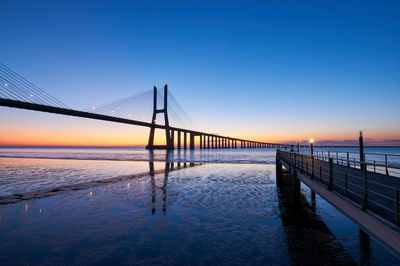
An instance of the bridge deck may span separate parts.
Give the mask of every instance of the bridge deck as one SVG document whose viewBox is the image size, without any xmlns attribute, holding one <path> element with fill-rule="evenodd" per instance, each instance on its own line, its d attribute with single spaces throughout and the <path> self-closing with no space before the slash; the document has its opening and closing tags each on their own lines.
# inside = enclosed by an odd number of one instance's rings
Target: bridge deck
<svg viewBox="0 0 400 266">
<path fill-rule="evenodd" d="M 194 136 L 208 136 L 222 139 L 240 141 L 256 144 L 262 144 L 266 145 L 273 147 L 278 147 L 285 146 L 284 144 L 280 144 L 263 142 L 253 141 L 237 138 L 235 138 L 209 133 L 193 130 L 183 128 L 179 128 L 171 126 L 168 127 L 164 125 L 156 124 L 135 120 L 106 115 L 83 111 L 74 110 L 60 107 L 51 106 L 40 104 L 20 101 L 16 100 L 6 99 L 0 97 L 0 106 L 43 112 L 56 114 L 77 117 L 120 123 L 141 126 L 150 128 L 167 129 L 174 131 L 186 133 L 190 134 Z"/>
</svg>

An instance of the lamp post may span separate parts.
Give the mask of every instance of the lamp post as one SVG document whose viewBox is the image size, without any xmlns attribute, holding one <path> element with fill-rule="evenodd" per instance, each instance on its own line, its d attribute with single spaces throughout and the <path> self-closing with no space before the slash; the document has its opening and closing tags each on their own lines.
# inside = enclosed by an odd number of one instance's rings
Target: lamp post
<svg viewBox="0 0 400 266">
<path fill-rule="evenodd" d="M 361 161 L 360 165 L 360 169 L 363 170 L 364 170 L 365 166 L 365 164 L 363 164 L 365 161 L 364 147 L 363 138 L 363 131 L 360 131 L 359 134 L 359 151 L 360 163 Z"/>
<path fill-rule="evenodd" d="M 311 137 L 309 141 L 311 149 L 311 153 L 313 156 L 314 148 L 314 139 L 312 138 Z"/>
</svg>

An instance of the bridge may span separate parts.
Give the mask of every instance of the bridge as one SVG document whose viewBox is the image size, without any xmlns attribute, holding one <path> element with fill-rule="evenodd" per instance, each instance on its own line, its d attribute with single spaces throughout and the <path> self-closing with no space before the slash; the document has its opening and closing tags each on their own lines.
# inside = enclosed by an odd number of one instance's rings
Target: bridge
<svg viewBox="0 0 400 266">
<path fill-rule="evenodd" d="M 302 152 L 282 150 L 278 150 L 276 156 L 276 171 L 277 185 L 281 184 L 284 170 L 291 175 L 291 187 L 294 195 L 300 195 L 301 182 L 312 190 L 312 197 L 315 201 L 315 192 L 359 225 L 365 231 L 376 238 L 381 243 L 396 255 L 400 257 L 400 166 L 365 160 L 365 155 L 361 153 L 359 159 L 349 158 L 349 152 L 344 158 L 333 153 L 309 152 Z"/>
<path fill-rule="evenodd" d="M 115 101 L 109 104 L 105 104 L 98 107 L 94 106 L 88 110 L 74 110 L 67 107 L 67 106 L 27 80 L 6 66 L 0 63 L 0 106 L 71 116 L 139 126 L 150 128 L 150 134 L 146 149 L 172 149 L 176 148 L 181 149 L 195 149 L 195 145 L 202 149 L 243 148 L 273 148 L 286 146 L 285 144 L 271 143 L 243 139 L 204 132 L 197 130 L 173 126 L 170 124 L 169 115 L 170 110 L 168 100 L 169 96 L 173 96 L 169 93 L 167 84 L 164 87 L 164 95 L 160 95 L 156 87 L 153 88 L 153 99 L 152 118 L 150 122 L 142 120 L 134 119 L 143 109 L 143 103 L 139 100 L 148 99 L 148 92 Z M 165 145 L 154 145 L 155 129 L 165 130 Z M 157 123 L 157 115 L 163 115 L 164 124 Z M 158 97 L 163 98 L 163 107 L 158 109 Z M 199 146 L 194 144 L 199 142 Z"/>
</svg>

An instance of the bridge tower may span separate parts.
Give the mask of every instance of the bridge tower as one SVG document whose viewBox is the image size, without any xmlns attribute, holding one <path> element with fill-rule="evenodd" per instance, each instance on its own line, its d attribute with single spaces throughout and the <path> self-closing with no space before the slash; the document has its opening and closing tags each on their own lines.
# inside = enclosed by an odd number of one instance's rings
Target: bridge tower
<svg viewBox="0 0 400 266">
<path fill-rule="evenodd" d="M 157 109 L 157 87 L 154 86 L 153 107 L 153 113 L 150 131 L 149 139 L 148 144 L 145 149 L 166 149 L 170 150 L 174 149 L 173 141 L 171 135 L 168 116 L 168 87 L 166 84 L 164 87 L 164 104 L 162 109 Z M 156 117 L 158 113 L 163 113 L 164 115 L 165 127 L 166 145 L 154 145 L 154 138 L 156 126 Z"/>
</svg>

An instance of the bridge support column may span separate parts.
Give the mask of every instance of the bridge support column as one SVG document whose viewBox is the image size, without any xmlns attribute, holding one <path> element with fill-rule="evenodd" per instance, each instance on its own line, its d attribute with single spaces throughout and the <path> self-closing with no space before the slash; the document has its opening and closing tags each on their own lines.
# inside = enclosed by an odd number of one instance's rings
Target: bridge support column
<svg viewBox="0 0 400 266">
<path fill-rule="evenodd" d="M 181 149 L 181 131 L 177 131 L 177 144 L 178 142 L 177 147 L 179 149 Z"/>
<path fill-rule="evenodd" d="M 199 148 L 202 149 L 203 149 L 203 135 L 199 135 L 200 139 Z"/>
<path fill-rule="evenodd" d="M 171 130 L 171 143 L 173 150 L 175 147 L 175 131 L 173 130 Z"/>
<path fill-rule="evenodd" d="M 184 132 L 184 137 L 183 135 L 184 141 L 184 149 L 187 149 L 187 132 Z"/>
<path fill-rule="evenodd" d="M 191 150 L 195 149 L 195 135 L 191 133 L 190 134 L 190 148 Z"/>
<path fill-rule="evenodd" d="M 207 135 L 207 148 L 210 149 L 210 137 L 211 136 Z"/>
</svg>

